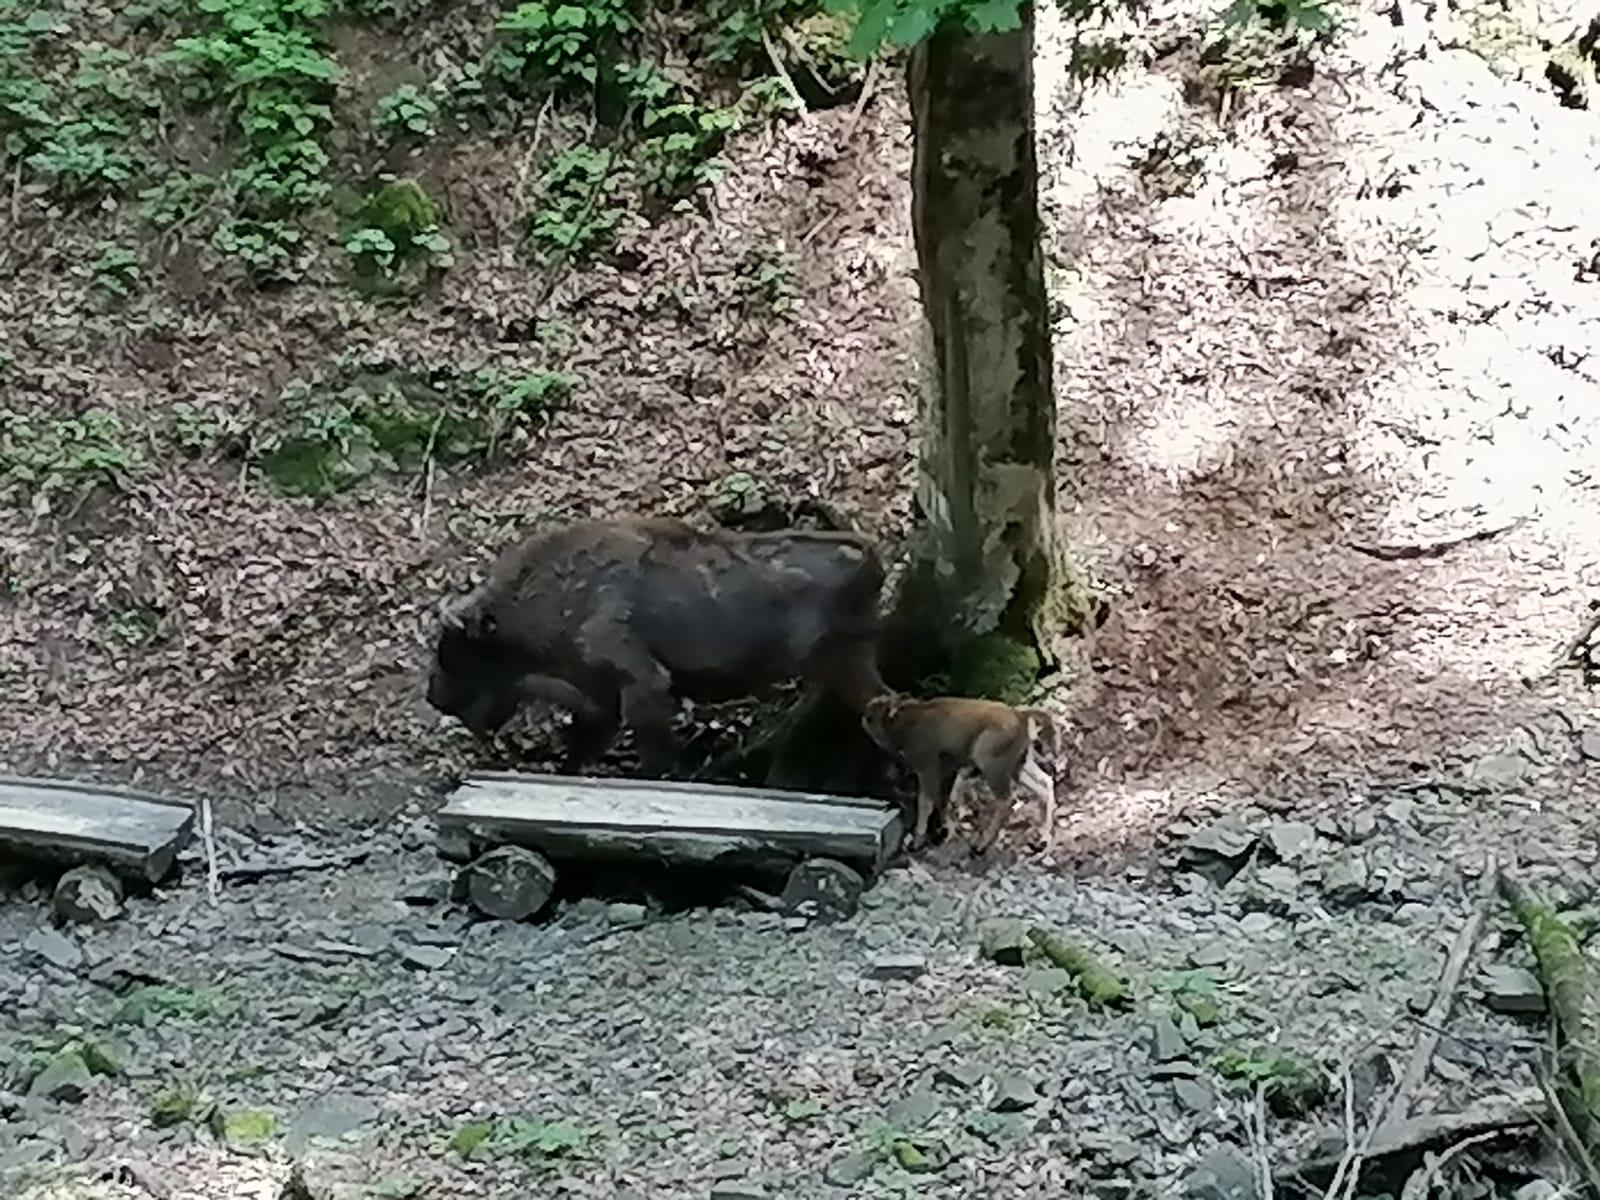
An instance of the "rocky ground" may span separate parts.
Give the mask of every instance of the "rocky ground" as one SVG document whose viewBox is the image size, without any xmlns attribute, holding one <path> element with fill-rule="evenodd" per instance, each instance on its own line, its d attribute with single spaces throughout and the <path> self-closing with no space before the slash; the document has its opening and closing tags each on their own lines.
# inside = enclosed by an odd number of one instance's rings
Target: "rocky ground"
<svg viewBox="0 0 1600 1200">
<path fill-rule="evenodd" d="M 196 852 L 182 883 L 128 903 L 125 916 L 104 925 L 52 927 L 47 897 L 25 884 L 0 905 L 0 1077 L 0 1177 L 17 1197 L 295 1197 L 291 1173 L 315 1196 L 540 1195 L 672 1197 L 937 1196 L 1247 1196 L 1204 1184 L 1204 1169 L 1249 1176 L 1264 1160 L 1282 1175 L 1343 1126 L 1342 1089 L 1364 1126 L 1415 1044 L 1448 947 L 1474 909 L 1486 855 L 1519 851 L 1513 870 L 1540 894 L 1569 906 L 1592 895 L 1600 856 L 1581 763 L 1506 753 L 1464 765 L 1427 785 L 1386 785 L 1290 816 L 1282 803 L 1177 823 L 1155 852 L 1114 873 L 1071 875 L 1021 864 L 976 871 L 948 855 L 892 868 L 850 920 L 811 926 L 734 903 L 668 912 L 650 898 L 572 898 L 545 924 L 486 922 L 444 899 L 426 816 L 350 844 L 294 834 L 263 841 L 223 830 L 220 866 L 291 864 L 361 850 L 364 862 L 229 884 L 211 905 Z M 1495 905 L 1414 1110 L 1451 1111 L 1531 1085 L 1542 1020 L 1495 1011 L 1539 1006 L 1515 923 Z M 1008 920 L 1052 930 L 1089 949 L 1128 982 L 1125 1005 L 1095 1007 L 1049 962 L 990 960 Z M 1461 1161 L 1504 1194 L 1560 1169 L 1510 1132 Z M 1263 1134 L 1253 1135 L 1252 1071 L 1269 1084 Z"/>
</svg>

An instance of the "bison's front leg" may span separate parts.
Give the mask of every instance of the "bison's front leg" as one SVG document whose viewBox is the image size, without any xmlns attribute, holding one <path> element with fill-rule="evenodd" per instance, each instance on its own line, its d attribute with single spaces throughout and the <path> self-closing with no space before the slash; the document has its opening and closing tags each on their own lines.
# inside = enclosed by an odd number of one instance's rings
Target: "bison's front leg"
<svg viewBox="0 0 1600 1200">
<path fill-rule="evenodd" d="M 620 722 L 617 702 L 614 698 L 604 705 L 598 704 L 585 711 L 574 710 L 572 722 L 567 736 L 565 752 L 562 759 L 562 770 L 566 773 L 578 773 L 582 767 L 600 757 L 612 743 L 618 730 Z"/>
<path fill-rule="evenodd" d="M 629 630 L 608 613 L 585 623 L 581 643 L 590 666 L 614 673 L 619 682 L 621 720 L 634 732 L 642 765 L 648 774 L 664 775 L 673 762 L 675 746 L 670 725 L 676 708 L 670 672 Z"/>
<path fill-rule="evenodd" d="M 571 713 L 572 721 L 561 759 L 561 770 L 565 773 L 576 773 L 586 764 L 601 756 L 612 742 L 619 726 L 618 700 L 614 693 L 597 698 L 565 680 L 554 676 L 524 675 L 517 684 L 521 698 L 543 701 L 565 709 Z"/>
</svg>

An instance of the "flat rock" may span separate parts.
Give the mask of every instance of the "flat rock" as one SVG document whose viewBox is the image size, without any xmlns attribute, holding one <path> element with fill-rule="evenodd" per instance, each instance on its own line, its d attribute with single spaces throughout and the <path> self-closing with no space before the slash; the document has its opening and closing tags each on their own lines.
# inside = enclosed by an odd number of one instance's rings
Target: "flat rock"
<svg viewBox="0 0 1600 1200">
<path fill-rule="evenodd" d="M 1190 965 L 1199 968 L 1222 966 L 1231 961 L 1232 953 L 1228 945 L 1221 941 L 1213 941 L 1189 951 L 1188 958 Z"/>
<path fill-rule="evenodd" d="M 1029 944 L 1026 925 L 1023 921 L 1009 918 L 1002 918 L 985 922 L 980 931 L 981 952 L 985 958 L 1001 965 L 1018 966 L 1024 964 Z"/>
<path fill-rule="evenodd" d="M 1484 970 L 1482 977 L 1485 1004 L 1493 1011 L 1510 1014 L 1537 1014 L 1546 1011 L 1547 1004 L 1544 990 L 1538 978 L 1530 971 L 1510 965 L 1496 964 Z"/>
<path fill-rule="evenodd" d="M 606 920 L 613 925 L 633 925 L 645 923 L 648 915 L 648 908 L 643 904 L 628 902 L 617 902 L 606 905 Z"/>
<path fill-rule="evenodd" d="M 285 1148 L 290 1154 L 298 1153 L 312 1138 L 339 1139 L 353 1133 L 377 1117 L 379 1109 L 374 1102 L 364 1097 L 345 1094 L 333 1094 L 319 1099 L 299 1112 L 290 1122 L 285 1139 Z"/>
<path fill-rule="evenodd" d="M 439 872 L 406 883 L 397 894 L 397 899 L 412 907 L 428 907 L 443 904 L 457 898 L 456 876 L 451 873 Z"/>
<path fill-rule="evenodd" d="M 989 1107 L 994 1113 L 1014 1113 L 1026 1111 L 1036 1105 L 1042 1098 L 1034 1083 L 1024 1075 L 1012 1073 L 1002 1076 L 997 1080 L 996 1091 Z"/>
<path fill-rule="evenodd" d="M 1198 1078 L 1177 1078 L 1172 1083 L 1172 1091 L 1175 1100 L 1182 1108 L 1195 1115 L 1208 1115 L 1214 1112 L 1217 1101 L 1215 1090 L 1206 1080 Z"/>
<path fill-rule="evenodd" d="M 1153 1023 L 1151 1037 L 1151 1058 L 1154 1063 L 1166 1063 L 1186 1058 L 1189 1051 L 1188 1044 L 1177 1024 L 1170 1017 L 1160 1016 Z"/>
<path fill-rule="evenodd" d="M 1287 863 L 1298 863 L 1311 855 L 1316 843 L 1316 831 L 1311 823 L 1298 821 L 1274 822 L 1268 826 L 1264 835 L 1267 846 L 1280 861 Z"/>
<path fill-rule="evenodd" d="M 1354 844 L 1370 839 L 1376 831 L 1376 818 L 1370 811 L 1363 810 L 1350 814 L 1344 825 L 1344 837 Z"/>
<path fill-rule="evenodd" d="M 1516 787 L 1523 782 L 1527 774 L 1528 764 L 1520 755 L 1512 753 L 1489 754 L 1475 762 L 1470 773 L 1471 780 L 1483 787 L 1500 790 Z"/>
<path fill-rule="evenodd" d="M 868 964 L 864 973 L 866 978 L 874 980 L 915 980 L 927 972 L 926 959 L 921 955 L 913 953 L 878 954 Z"/>
<path fill-rule="evenodd" d="M 1259 1200 L 1260 1190 L 1256 1167 L 1245 1154 L 1228 1146 L 1219 1146 L 1206 1155 L 1186 1178 L 1183 1194 L 1193 1200 Z"/>
<path fill-rule="evenodd" d="M 709 1200 L 768 1200 L 768 1193 L 760 1186 L 752 1183 L 733 1181 L 716 1184 L 710 1189 Z"/>
<path fill-rule="evenodd" d="M 1239 928 L 1241 933 L 1248 937 L 1258 937 L 1272 931 L 1277 925 L 1278 919 L 1270 913 L 1263 911 L 1254 911 L 1244 914 L 1239 921 Z"/>
<path fill-rule="evenodd" d="M 447 965 L 455 953 L 453 949 L 438 946 L 418 945 L 404 945 L 399 948 L 400 959 L 408 967 L 421 970 L 433 970 Z"/>
<path fill-rule="evenodd" d="M 1600 729 L 1587 729 L 1579 738 L 1578 747 L 1580 754 L 1586 759 L 1592 761 L 1600 761 Z"/>
<path fill-rule="evenodd" d="M 823 1177 L 825 1182 L 836 1187 L 849 1187 L 861 1182 L 870 1176 L 876 1168 L 877 1162 L 872 1155 L 861 1152 L 852 1152 L 831 1162 L 824 1170 Z"/>
<path fill-rule="evenodd" d="M 1037 997 L 1053 996 L 1071 990 L 1075 985 L 1075 979 L 1070 971 L 1059 967 L 1039 967 L 1027 971 L 1022 979 L 1022 985 L 1025 991 Z"/>
<path fill-rule="evenodd" d="M 1320 886 L 1329 899 L 1342 903 L 1353 903 L 1370 895 L 1370 869 L 1365 855 L 1359 851 L 1348 850 L 1324 862 L 1320 874 Z"/>
<path fill-rule="evenodd" d="M 942 1065 L 934 1071 L 934 1081 L 938 1084 L 963 1090 L 969 1090 L 980 1083 L 983 1077 L 983 1070 L 969 1063 L 953 1062 Z"/>
<path fill-rule="evenodd" d="M 1209 823 L 1190 835 L 1185 841 L 1179 853 L 1179 865 L 1200 875 L 1219 886 L 1236 874 L 1256 844 L 1257 838 L 1238 816 L 1230 814 Z"/>
<path fill-rule="evenodd" d="M 86 1096 L 93 1082 L 93 1075 L 82 1054 L 75 1050 L 59 1051 L 29 1085 L 29 1097 L 76 1103 Z"/>
<path fill-rule="evenodd" d="M 83 965 L 84 955 L 81 946 L 71 937 L 57 930 L 41 928 L 33 931 L 23 941 L 23 949 L 36 958 L 65 971 L 75 972 Z"/>
</svg>

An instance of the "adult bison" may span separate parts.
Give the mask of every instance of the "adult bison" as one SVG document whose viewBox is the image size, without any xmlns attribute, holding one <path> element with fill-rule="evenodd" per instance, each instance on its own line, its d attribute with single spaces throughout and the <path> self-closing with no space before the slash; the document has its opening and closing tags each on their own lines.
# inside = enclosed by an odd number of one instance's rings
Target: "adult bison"
<svg viewBox="0 0 1600 1200">
<path fill-rule="evenodd" d="M 622 519 L 582 522 L 532 535 L 501 554 L 483 584 L 463 598 L 440 606 L 443 626 L 427 691 L 428 702 L 484 737 L 503 726 L 523 699 L 538 698 L 572 710 L 573 724 L 565 761 L 569 770 L 603 752 L 623 722 L 634 731 L 645 769 L 662 774 L 673 756 L 671 722 L 680 698 L 710 702 L 746 696 L 797 675 L 822 686 L 858 712 L 883 689 L 874 648 L 883 568 L 871 542 L 855 534 L 792 531 L 754 534 L 703 531 L 673 519 Z"/>
</svg>

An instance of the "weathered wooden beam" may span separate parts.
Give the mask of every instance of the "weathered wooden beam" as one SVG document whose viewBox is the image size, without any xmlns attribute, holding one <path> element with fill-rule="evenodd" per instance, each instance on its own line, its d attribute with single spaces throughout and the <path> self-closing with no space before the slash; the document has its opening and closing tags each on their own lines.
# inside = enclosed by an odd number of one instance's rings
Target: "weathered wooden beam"
<svg viewBox="0 0 1600 1200">
<path fill-rule="evenodd" d="M 84 782 L 18 777 L 0 777 L 0 847 L 25 856 L 63 863 L 98 862 L 126 875 L 154 884 L 169 875 L 180 850 L 192 834 L 195 810 L 189 805 L 130 789 Z"/>
<path fill-rule="evenodd" d="M 792 863 L 809 856 L 824 856 L 859 865 L 875 875 L 901 844 L 902 826 L 898 811 L 876 800 L 677 782 L 494 773 L 469 777 L 437 814 L 441 853 L 458 858 L 489 845 L 527 845 L 555 859 L 642 858 L 676 864 Z"/>
</svg>

